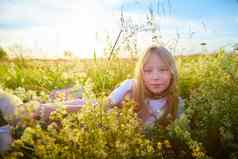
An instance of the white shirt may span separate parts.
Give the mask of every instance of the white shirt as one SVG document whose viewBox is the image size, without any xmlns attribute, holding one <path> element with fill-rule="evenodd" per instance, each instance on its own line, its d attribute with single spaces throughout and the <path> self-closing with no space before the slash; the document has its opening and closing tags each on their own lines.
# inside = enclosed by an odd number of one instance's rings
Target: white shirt
<svg viewBox="0 0 238 159">
<path fill-rule="evenodd" d="M 134 79 L 128 79 L 124 81 L 120 84 L 120 86 L 113 90 L 109 96 L 109 99 L 112 104 L 112 105 L 116 105 L 122 103 L 120 102 L 124 100 L 125 94 L 132 90 L 133 85 L 135 81 Z M 145 121 L 145 124 L 152 125 L 153 125 L 156 120 L 157 119 L 158 119 L 161 114 L 160 114 L 163 107 L 165 106 L 166 102 L 165 97 L 164 97 L 160 99 L 150 99 L 148 100 L 150 109 L 152 111 L 152 115 Z M 184 102 L 182 98 L 180 96 L 179 99 L 179 104 L 178 108 L 177 117 L 179 117 L 184 110 Z"/>
<path fill-rule="evenodd" d="M 5 125 L 5 126 L 0 127 L 0 153 L 5 151 L 8 150 L 12 141 L 11 133 L 10 128 L 10 126 L 9 125 Z"/>
</svg>

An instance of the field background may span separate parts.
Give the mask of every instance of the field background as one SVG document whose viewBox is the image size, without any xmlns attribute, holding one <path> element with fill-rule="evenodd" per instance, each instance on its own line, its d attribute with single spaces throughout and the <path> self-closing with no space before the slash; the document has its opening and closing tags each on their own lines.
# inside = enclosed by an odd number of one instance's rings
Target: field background
<svg viewBox="0 0 238 159">
<path fill-rule="evenodd" d="M 185 99 L 186 110 L 183 116 L 165 130 L 160 129 L 159 127 L 149 128 L 140 133 L 138 124 L 133 113 L 130 109 L 131 103 L 125 103 L 125 107 L 121 110 L 116 109 L 111 113 L 106 112 L 103 108 L 103 102 L 96 108 L 92 107 L 89 103 L 81 113 L 72 113 L 75 115 L 70 115 L 61 110 L 53 114 L 52 123 L 48 126 L 40 121 L 34 121 L 27 116 L 24 116 L 24 122 L 20 123 L 13 128 L 16 138 L 11 151 L 3 156 L 11 158 L 128 158 L 229 158 L 234 159 L 238 157 L 238 124 L 238 52 L 228 53 L 221 50 L 212 54 L 206 55 L 177 56 L 176 61 L 179 74 L 179 85 L 181 97 Z M 69 88 L 75 88 L 76 90 L 82 86 L 85 90 L 84 99 L 94 98 L 100 101 L 106 97 L 116 86 L 125 79 L 132 78 L 135 65 L 136 59 L 122 59 L 115 56 L 111 60 L 94 58 L 95 59 L 73 60 L 31 60 L 21 57 L 13 59 L 2 59 L 0 63 L 0 78 L 1 88 L 7 92 L 16 95 L 24 101 L 24 111 L 31 111 L 37 102 L 49 102 L 48 94 L 54 89 Z M 115 116 L 120 111 L 119 122 L 116 121 Z M 57 121 L 63 122 L 61 126 L 57 125 Z"/>
</svg>

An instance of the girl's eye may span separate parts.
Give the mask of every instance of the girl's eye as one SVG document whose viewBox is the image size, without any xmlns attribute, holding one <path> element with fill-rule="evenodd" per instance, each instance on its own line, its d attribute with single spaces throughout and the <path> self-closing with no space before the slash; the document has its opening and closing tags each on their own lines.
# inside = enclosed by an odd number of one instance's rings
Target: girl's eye
<svg viewBox="0 0 238 159">
<path fill-rule="evenodd" d="M 145 69 L 144 72 L 149 73 L 153 71 L 150 69 Z"/>
<path fill-rule="evenodd" d="M 168 71 L 168 69 L 166 68 L 162 68 L 158 70 L 162 71 Z"/>
</svg>

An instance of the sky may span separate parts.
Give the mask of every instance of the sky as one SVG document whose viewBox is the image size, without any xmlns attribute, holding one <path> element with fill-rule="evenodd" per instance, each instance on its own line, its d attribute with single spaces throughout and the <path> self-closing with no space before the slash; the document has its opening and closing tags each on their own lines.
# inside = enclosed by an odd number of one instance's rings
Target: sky
<svg viewBox="0 0 238 159">
<path fill-rule="evenodd" d="M 8 49 L 12 52 L 18 50 L 22 50 L 26 56 L 45 58 L 62 57 L 65 50 L 71 51 L 76 56 L 81 58 L 93 56 L 93 52 L 96 52 L 97 56 L 103 56 L 109 41 L 114 42 L 120 30 L 120 20 L 121 10 L 123 10 L 123 15 L 127 18 L 131 18 L 133 23 L 141 25 L 146 23 L 146 17 L 149 13 L 149 8 L 153 8 L 155 15 L 155 22 L 160 30 L 161 41 L 167 48 L 177 48 L 173 50 L 174 54 L 183 54 L 183 55 L 201 52 L 211 52 L 223 47 L 227 48 L 238 42 L 238 0 L 141 0 L 48 0 L 0 0 L 0 46 Z M 142 50 L 152 44 L 151 37 L 151 33 L 145 32 L 141 32 L 137 34 L 138 49 Z M 119 39 L 118 47 L 122 43 Z M 202 46 L 201 43 L 206 43 L 206 46 Z"/>
</svg>

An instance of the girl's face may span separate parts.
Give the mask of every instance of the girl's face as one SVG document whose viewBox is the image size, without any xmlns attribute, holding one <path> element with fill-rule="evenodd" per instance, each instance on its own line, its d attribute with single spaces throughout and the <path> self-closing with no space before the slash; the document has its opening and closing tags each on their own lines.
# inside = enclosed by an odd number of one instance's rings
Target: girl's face
<svg viewBox="0 0 238 159">
<path fill-rule="evenodd" d="M 156 53 L 152 53 L 149 58 L 147 62 L 144 64 L 143 71 L 143 79 L 145 87 L 153 93 L 157 95 L 159 95 L 169 87 L 172 76 L 171 75 L 169 68 Z"/>
</svg>

